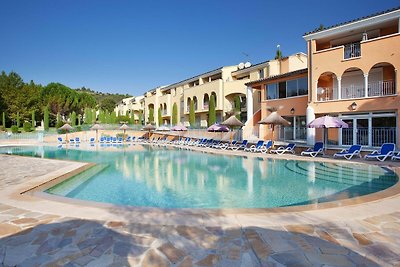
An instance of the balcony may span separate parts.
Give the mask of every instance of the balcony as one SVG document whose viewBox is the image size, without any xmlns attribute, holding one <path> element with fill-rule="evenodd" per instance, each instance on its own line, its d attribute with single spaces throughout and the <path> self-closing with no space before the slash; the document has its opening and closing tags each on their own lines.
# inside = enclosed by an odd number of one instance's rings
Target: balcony
<svg viewBox="0 0 400 267">
<path fill-rule="evenodd" d="M 321 102 L 333 100 L 346 99 L 350 99 L 370 97 L 374 97 L 395 95 L 396 93 L 394 80 L 387 80 L 383 81 L 377 81 L 368 83 L 368 92 L 365 91 L 365 87 L 361 85 L 352 84 L 343 86 L 340 91 L 340 97 L 339 95 L 339 91 L 337 87 L 331 88 L 333 87 L 319 87 L 317 90 L 317 101 Z"/>
<path fill-rule="evenodd" d="M 360 42 L 355 42 L 357 43 L 352 43 L 344 45 L 344 59 L 347 59 L 359 57 L 361 56 L 361 46 Z"/>
</svg>

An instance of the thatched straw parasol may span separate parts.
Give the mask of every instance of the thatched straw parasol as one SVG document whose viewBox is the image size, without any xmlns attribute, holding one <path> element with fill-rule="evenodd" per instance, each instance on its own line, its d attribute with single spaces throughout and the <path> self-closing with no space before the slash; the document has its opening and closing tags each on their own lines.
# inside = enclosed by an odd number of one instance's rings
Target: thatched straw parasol
<svg viewBox="0 0 400 267">
<path fill-rule="evenodd" d="M 63 130 L 67 131 L 66 132 L 66 142 L 69 142 L 68 137 L 68 132 L 73 129 L 73 127 L 67 123 L 65 124 L 61 127 L 58 129 Z"/>
<path fill-rule="evenodd" d="M 148 138 L 150 138 L 151 131 L 155 130 L 156 128 L 155 126 L 149 123 L 150 124 L 148 124 L 143 127 L 143 131 L 144 130 L 149 132 L 148 136 L 149 134 Z"/>
<path fill-rule="evenodd" d="M 241 121 L 237 119 L 235 115 L 231 115 L 230 117 L 221 123 L 221 125 L 229 126 L 231 130 L 230 141 L 230 143 L 232 143 L 233 135 L 233 127 L 241 127 L 245 125 L 241 122 Z"/>
<path fill-rule="evenodd" d="M 288 126 L 292 124 L 286 120 L 278 114 L 276 110 L 272 108 L 269 108 L 271 109 L 267 109 L 272 113 L 257 123 L 262 124 L 268 124 L 272 126 L 272 140 L 274 137 L 274 129 L 276 125 L 279 125 Z"/>
<path fill-rule="evenodd" d="M 97 131 L 96 132 L 96 142 L 98 142 L 98 130 L 102 129 L 102 127 L 97 123 L 96 123 L 89 129 Z"/>
</svg>

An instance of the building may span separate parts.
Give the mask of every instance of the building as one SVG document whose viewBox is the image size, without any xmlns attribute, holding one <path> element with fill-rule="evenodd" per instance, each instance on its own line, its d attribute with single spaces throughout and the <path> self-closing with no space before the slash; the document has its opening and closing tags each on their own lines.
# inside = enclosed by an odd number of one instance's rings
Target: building
<svg viewBox="0 0 400 267">
<path fill-rule="evenodd" d="M 153 89 L 145 93 L 145 117 L 146 123 L 149 122 L 149 115 L 152 109 L 154 114 L 154 122 L 158 125 L 163 124 L 172 125 L 172 120 L 173 106 L 177 105 L 177 123 L 182 123 L 189 126 L 190 103 L 193 99 L 195 114 L 195 127 L 207 127 L 209 104 L 211 96 L 214 95 L 216 102 L 216 107 L 217 121 L 223 121 L 226 112 L 232 110 L 234 106 L 234 98 L 237 96 L 243 98 L 246 94 L 245 80 L 232 78 L 232 72 L 237 70 L 238 66 L 225 66 L 193 77 L 170 85 Z M 158 113 L 159 109 L 161 113 L 162 121 L 158 122 Z M 242 99 L 241 103 L 246 103 Z"/>
<path fill-rule="evenodd" d="M 330 144 L 339 145 L 361 144 L 365 147 L 378 147 L 383 143 L 387 142 L 399 144 L 399 116 L 400 106 L 399 87 L 400 79 L 397 71 L 400 67 L 400 9 L 396 8 L 365 17 L 307 33 L 302 37 L 307 41 L 308 57 L 308 69 L 309 89 L 307 113 L 307 122 L 326 114 L 339 117 L 350 125 L 348 129 L 330 129 L 328 136 Z M 309 129 L 307 138 L 310 145 L 317 139 L 321 139 L 322 132 Z"/>
<path fill-rule="evenodd" d="M 135 123 L 142 123 L 143 118 L 144 102 L 144 96 L 138 96 L 136 97 L 131 97 L 123 99 L 118 103 L 117 104 L 114 110 L 115 111 L 117 115 L 126 115 L 130 117 L 130 118 L 133 116 Z"/>
<path fill-rule="evenodd" d="M 243 137 L 247 139 L 271 139 L 272 137 L 268 126 L 260 125 L 257 123 L 269 114 L 268 107 L 272 107 L 278 109 L 280 114 L 290 121 L 293 121 L 296 127 L 306 127 L 302 123 L 306 115 L 307 97 L 307 56 L 303 53 L 296 53 L 296 54 L 285 57 L 264 62 L 256 65 L 248 69 L 240 70 L 233 73 L 235 77 L 241 77 L 244 75 L 248 77 L 246 84 L 247 88 L 247 112 L 248 118 L 245 126 L 243 129 Z M 304 139 L 300 134 L 300 130 L 295 130 L 287 128 L 285 133 L 277 131 L 274 140 L 280 138 L 280 134 L 287 137 L 291 136 L 288 132 L 292 132 L 292 136 L 287 140 L 300 139 Z"/>
</svg>

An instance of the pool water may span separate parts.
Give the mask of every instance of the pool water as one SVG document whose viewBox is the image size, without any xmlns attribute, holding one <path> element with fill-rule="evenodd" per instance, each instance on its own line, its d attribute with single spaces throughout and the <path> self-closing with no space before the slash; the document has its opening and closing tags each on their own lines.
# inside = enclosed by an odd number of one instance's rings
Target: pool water
<svg viewBox="0 0 400 267">
<path fill-rule="evenodd" d="M 78 199 L 122 205 L 168 208 L 266 208 L 310 204 L 360 196 L 383 190 L 395 184 L 398 179 L 397 175 L 389 169 L 371 165 L 342 162 L 322 162 L 252 158 L 196 152 L 172 148 L 143 145 L 136 145 L 127 147 L 121 146 L 110 151 L 106 148 L 96 147 L 91 150 L 50 147 L 24 147 L 0 148 L 0 153 L 4 153 L 58 159 L 64 159 L 96 163 L 96 166 L 47 190 L 47 193 Z"/>
</svg>

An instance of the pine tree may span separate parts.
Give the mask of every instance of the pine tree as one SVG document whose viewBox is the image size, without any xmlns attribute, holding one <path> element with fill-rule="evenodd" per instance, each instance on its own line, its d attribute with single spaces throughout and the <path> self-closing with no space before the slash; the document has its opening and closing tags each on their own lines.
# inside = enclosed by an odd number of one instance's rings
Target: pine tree
<svg viewBox="0 0 400 267">
<path fill-rule="evenodd" d="M 32 119 L 32 127 L 35 127 L 36 126 L 35 115 L 35 111 L 32 111 L 32 115 L 31 113 Z"/>
<path fill-rule="evenodd" d="M 178 115 L 177 104 L 175 103 L 173 104 L 172 115 L 172 124 L 175 125 L 178 123 Z"/>
<path fill-rule="evenodd" d="M 189 122 L 191 127 L 194 127 L 195 125 L 195 116 L 194 101 L 192 98 L 190 102 L 189 118 Z"/>
<path fill-rule="evenodd" d="M 236 118 L 240 120 L 240 113 L 241 109 L 240 104 L 240 98 L 237 94 L 237 96 L 235 96 L 234 101 L 234 109 L 236 116 Z"/>
<path fill-rule="evenodd" d="M 158 109 L 158 124 L 161 125 L 162 125 L 162 112 L 160 106 Z"/>
<path fill-rule="evenodd" d="M 150 123 L 154 122 L 154 108 L 149 108 L 149 115 L 148 119 L 149 123 Z"/>
<path fill-rule="evenodd" d="M 114 110 L 112 113 L 111 111 L 110 119 L 110 123 L 118 123 L 117 120 L 116 112 Z"/>
<path fill-rule="evenodd" d="M 20 115 L 18 110 L 16 120 L 17 126 L 19 129 L 20 125 Z"/>
<path fill-rule="evenodd" d="M 6 126 L 5 119 L 5 112 L 3 112 L 2 115 L 2 123 L 4 130 Z"/>
<path fill-rule="evenodd" d="M 212 94 L 210 98 L 209 109 L 209 118 L 208 122 L 209 126 L 215 124 L 216 120 L 216 113 L 215 96 L 213 95 Z"/>
<path fill-rule="evenodd" d="M 47 131 L 49 130 L 49 110 L 47 105 L 44 110 L 44 130 Z"/>
<path fill-rule="evenodd" d="M 76 124 L 76 114 L 74 110 L 70 116 L 71 124 L 71 126 L 75 126 Z"/>
</svg>

